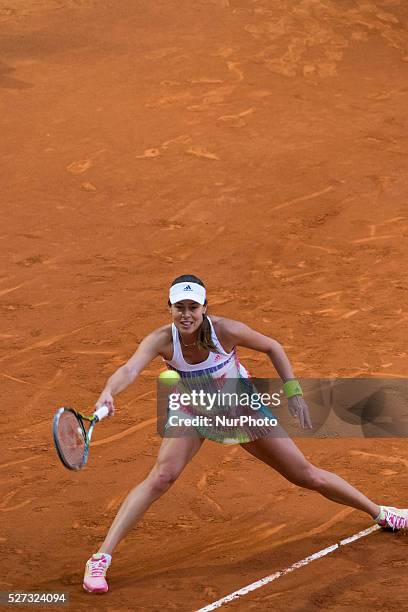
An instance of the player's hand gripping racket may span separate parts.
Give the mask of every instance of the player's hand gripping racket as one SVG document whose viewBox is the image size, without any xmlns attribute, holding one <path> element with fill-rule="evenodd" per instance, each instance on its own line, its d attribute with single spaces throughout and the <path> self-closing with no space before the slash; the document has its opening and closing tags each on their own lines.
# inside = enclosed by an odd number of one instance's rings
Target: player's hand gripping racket
<svg viewBox="0 0 408 612">
<path fill-rule="evenodd" d="M 86 416 L 70 408 L 59 408 L 54 417 L 53 424 L 53 436 L 56 449 L 59 457 L 64 466 L 71 470 L 78 470 L 86 464 L 88 458 L 91 438 L 95 424 L 104 418 L 109 415 L 109 408 L 103 405 L 90 416 Z M 85 421 L 90 423 L 88 431 L 85 426 Z"/>
</svg>

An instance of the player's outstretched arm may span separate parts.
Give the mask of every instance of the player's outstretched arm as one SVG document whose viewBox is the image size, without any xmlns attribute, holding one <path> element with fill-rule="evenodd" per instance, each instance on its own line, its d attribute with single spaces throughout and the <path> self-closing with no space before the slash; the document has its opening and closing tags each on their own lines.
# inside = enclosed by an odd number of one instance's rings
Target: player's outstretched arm
<svg viewBox="0 0 408 612">
<path fill-rule="evenodd" d="M 295 378 L 291 364 L 281 344 L 276 340 L 260 333 L 256 331 L 247 325 L 238 321 L 226 319 L 222 322 L 223 333 L 225 333 L 233 345 L 244 347 L 267 354 L 281 379 L 285 382 Z"/>
<path fill-rule="evenodd" d="M 163 330 L 160 329 L 153 332 L 143 339 L 136 351 L 128 361 L 124 365 L 117 369 L 107 382 L 104 389 L 98 399 L 95 406 L 98 408 L 103 404 L 107 405 L 110 410 L 110 415 L 113 415 L 115 410 L 113 396 L 119 394 L 133 382 L 141 371 L 154 359 L 158 356 L 163 345 L 164 337 Z"/>
<path fill-rule="evenodd" d="M 224 333 L 233 345 L 238 346 L 242 346 L 260 352 L 267 354 L 278 374 L 284 383 L 291 381 L 296 381 L 291 364 L 283 348 L 279 342 L 254 330 L 241 322 L 225 319 L 222 323 L 223 335 Z M 288 398 L 288 407 L 291 415 L 298 418 L 302 428 L 308 428 L 312 429 L 312 424 L 308 407 L 302 395 L 295 391 L 293 395 Z"/>
</svg>

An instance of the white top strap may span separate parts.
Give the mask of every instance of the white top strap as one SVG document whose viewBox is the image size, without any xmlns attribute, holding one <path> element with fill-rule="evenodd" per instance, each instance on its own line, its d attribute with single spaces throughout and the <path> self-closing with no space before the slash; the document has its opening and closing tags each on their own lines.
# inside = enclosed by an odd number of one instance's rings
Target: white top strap
<svg viewBox="0 0 408 612">
<path fill-rule="evenodd" d="M 210 324 L 211 330 L 212 340 L 218 351 L 225 356 L 228 356 L 232 353 L 227 353 L 222 346 L 216 335 L 214 327 L 210 317 L 207 314 L 207 318 Z"/>
<path fill-rule="evenodd" d="M 174 323 L 172 323 L 172 329 L 173 351 L 173 355 L 172 362 L 179 363 L 183 362 L 184 361 L 178 331 Z"/>
</svg>

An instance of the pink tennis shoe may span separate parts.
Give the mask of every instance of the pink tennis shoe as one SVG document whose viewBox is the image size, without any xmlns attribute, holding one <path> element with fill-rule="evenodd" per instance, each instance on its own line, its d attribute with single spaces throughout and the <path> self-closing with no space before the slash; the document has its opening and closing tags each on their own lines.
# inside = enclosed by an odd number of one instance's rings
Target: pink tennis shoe
<svg viewBox="0 0 408 612">
<path fill-rule="evenodd" d="M 83 588 L 87 591 L 93 593 L 103 593 L 108 591 L 108 585 L 105 576 L 111 562 L 111 555 L 104 553 L 96 553 L 86 562 L 85 572 L 83 582 Z"/>
<path fill-rule="evenodd" d="M 399 509 L 392 507 L 380 506 L 380 512 L 376 520 L 377 524 L 381 526 L 383 529 L 397 531 L 408 531 L 408 509 Z"/>
</svg>

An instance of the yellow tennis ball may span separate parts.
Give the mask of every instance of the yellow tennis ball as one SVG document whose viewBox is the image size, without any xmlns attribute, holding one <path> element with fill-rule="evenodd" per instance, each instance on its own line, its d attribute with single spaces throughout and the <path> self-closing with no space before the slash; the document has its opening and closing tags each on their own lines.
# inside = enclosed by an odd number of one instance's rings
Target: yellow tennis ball
<svg viewBox="0 0 408 612">
<path fill-rule="evenodd" d="M 169 386 L 177 384 L 181 379 L 180 375 L 176 371 L 172 370 L 166 370 L 162 372 L 161 372 L 159 376 L 159 381 Z"/>
</svg>

